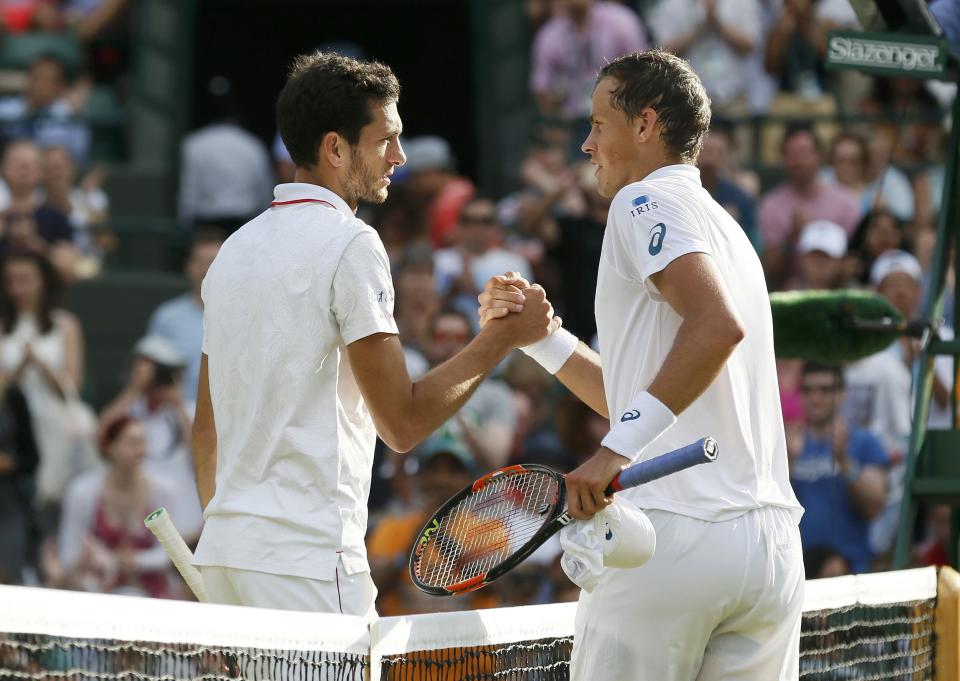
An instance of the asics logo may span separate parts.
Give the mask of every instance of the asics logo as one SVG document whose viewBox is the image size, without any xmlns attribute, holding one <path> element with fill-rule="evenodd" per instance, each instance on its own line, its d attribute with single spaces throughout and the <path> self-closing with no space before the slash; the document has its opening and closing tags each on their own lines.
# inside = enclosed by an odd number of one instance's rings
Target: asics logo
<svg viewBox="0 0 960 681">
<path fill-rule="evenodd" d="M 622 422 L 626 422 L 638 419 L 640 416 L 640 412 L 637 410 L 626 411 L 621 417 L 620 420 Z"/>
</svg>

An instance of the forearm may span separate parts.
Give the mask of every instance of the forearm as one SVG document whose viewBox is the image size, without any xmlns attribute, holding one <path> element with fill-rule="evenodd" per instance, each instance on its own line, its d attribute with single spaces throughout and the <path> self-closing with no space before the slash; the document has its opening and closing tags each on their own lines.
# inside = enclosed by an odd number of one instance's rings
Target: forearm
<svg viewBox="0 0 960 681">
<path fill-rule="evenodd" d="M 604 387 L 600 356 L 585 344 L 581 342 L 575 351 L 555 376 L 583 402 L 597 413 L 604 417 L 609 418 L 608 407 Z"/>
<path fill-rule="evenodd" d="M 783 65 L 783 59 L 786 46 L 789 35 L 789 31 L 779 24 L 772 29 L 767 41 L 764 57 L 764 65 L 768 74 L 776 76 L 780 75 Z"/>
<path fill-rule="evenodd" d="M 750 36 L 740 32 L 734 27 L 728 25 L 722 21 L 717 20 L 716 24 L 719 32 L 725 41 L 729 44 L 732 49 L 740 55 L 747 55 L 754 49 L 754 43 Z"/>
<path fill-rule="evenodd" d="M 743 332 L 736 320 L 721 316 L 703 315 L 684 319 L 677 333 L 672 347 L 658 373 L 647 390 L 676 415 L 680 414 L 713 383 L 736 346 L 743 337 Z"/>
<path fill-rule="evenodd" d="M 886 500 L 886 485 L 884 472 L 873 466 L 866 466 L 860 473 L 853 482 L 848 483 L 847 490 L 854 508 L 860 516 L 866 520 L 873 520 L 883 511 Z"/>
</svg>

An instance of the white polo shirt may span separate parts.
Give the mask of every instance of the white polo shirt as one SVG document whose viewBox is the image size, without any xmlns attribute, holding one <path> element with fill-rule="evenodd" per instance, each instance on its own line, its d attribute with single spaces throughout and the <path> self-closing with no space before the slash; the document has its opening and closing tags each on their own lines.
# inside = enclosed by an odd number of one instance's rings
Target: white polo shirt
<svg viewBox="0 0 960 681">
<path fill-rule="evenodd" d="M 746 330 L 745 339 L 738 345 L 716 379 L 699 398 L 678 417 L 678 422 L 640 455 L 644 460 L 710 435 L 717 440 L 721 451 L 717 463 L 699 466 L 624 492 L 639 507 L 665 510 L 709 521 L 722 521 L 764 505 L 783 506 L 803 513 L 791 489 L 775 365 L 771 309 L 761 263 L 740 225 L 702 188 L 698 169 L 689 165 L 674 165 L 658 169 L 643 180 L 622 188 L 612 202 L 603 243 L 595 307 L 605 389 L 611 419 L 619 419 L 639 393 L 649 387 L 671 349 L 682 319 L 664 300 L 650 278 L 681 255 L 698 252 L 712 256 Z"/>
<path fill-rule="evenodd" d="M 338 557 L 349 574 L 369 570 L 364 544 L 372 462 L 376 432 L 349 365 L 345 345 L 375 333 L 398 333 L 393 317 L 394 294 L 386 252 L 376 232 L 356 217 L 341 197 L 317 185 L 284 183 L 276 188 L 274 205 L 227 239 L 203 282 L 204 318 L 203 351 L 208 357 L 209 382 L 218 439 L 215 495 L 204 512 L 206 521 L 193 563 L 328 580 L 334 579 Z"/>
</svg>

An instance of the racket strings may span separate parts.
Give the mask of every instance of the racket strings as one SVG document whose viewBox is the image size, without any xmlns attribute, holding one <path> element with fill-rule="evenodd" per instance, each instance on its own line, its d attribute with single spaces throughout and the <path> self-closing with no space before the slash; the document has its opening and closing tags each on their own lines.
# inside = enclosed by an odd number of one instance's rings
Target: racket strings
<svg viewBox="0 0 960 681">
<path fill-rule="evenodd" d="M 556 477 L 544 472 L 528 471 L 493 480 L 477 492 L 465 498 L 449 510 L 439 523 L 439 527 L 422 551 L 418 563 L 418 577 L 426 584 L 433 586 L 445 586 L 461 582 L 486 573 L 505 560 L 533 537 L 542 526 L 552 518 L 559 491 Z"/>
</svg>

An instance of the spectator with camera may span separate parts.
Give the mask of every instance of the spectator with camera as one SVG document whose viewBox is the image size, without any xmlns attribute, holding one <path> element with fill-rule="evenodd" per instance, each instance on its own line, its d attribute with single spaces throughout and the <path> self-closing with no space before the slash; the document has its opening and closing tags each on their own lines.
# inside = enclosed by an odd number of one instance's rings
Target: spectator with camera
<svg viewBox="0 0 960 681">
<path fill-rule="evenodd" d="M 189 541 L 198 535 L 202 520 L 193 469 L 189 438 L 192 425 L 193 403 L 185 397 L 182 383 L 186 361 L 173 344 L 163 336 L 147 335 L 136 344 L 128 381 L 120 393 L 101 413 L 99 431 L 101 439 L 106 428 L 122 416 L 134 417 L 144 425 L 146 441 L 145 469 L 169 481 L 177 491 L 176 506 L 170 509 L 171 516 L 183 536 Z"/>
</svg>

